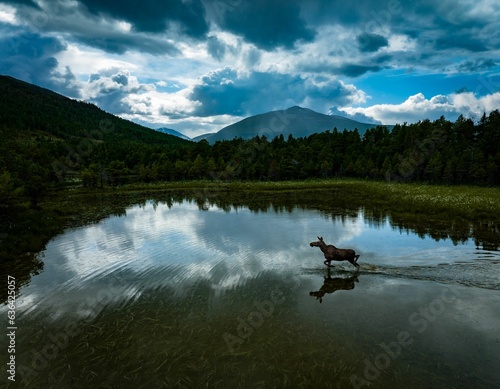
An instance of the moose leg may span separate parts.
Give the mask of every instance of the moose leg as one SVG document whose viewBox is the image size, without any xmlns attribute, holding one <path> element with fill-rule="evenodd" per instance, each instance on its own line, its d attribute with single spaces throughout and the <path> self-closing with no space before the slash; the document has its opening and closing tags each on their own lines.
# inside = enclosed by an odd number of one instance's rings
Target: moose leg
<svg viewBox="0 0 500 389">
<path fill-rule="evenodd" d="M 324 263 L 326 265 L 329 267 L 331 267 L 330 262 L 332 261 L 330 260 L 325 260 Z"/>
</svg>

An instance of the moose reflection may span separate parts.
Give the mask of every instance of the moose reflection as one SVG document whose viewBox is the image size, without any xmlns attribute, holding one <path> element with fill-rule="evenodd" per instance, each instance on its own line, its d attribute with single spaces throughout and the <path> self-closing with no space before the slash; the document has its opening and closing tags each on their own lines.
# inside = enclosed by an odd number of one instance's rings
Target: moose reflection
<svg viewBox="0 0 500 389">
<path fill-rule="evenodd" d="M 323 238 L 318 236 L 318 241 L 309 243 L 311 247 L 319 247 L 324 254 L 325 259 L 324 264 L 331 267 L 331 261 L 342 261 L 346 260 L 348 261 L 357 268 L 361 267 L 356 263 L 359 257 L 354 250 L 350 249 L 339 249 L 332 245 L 327 245 L 323 240 Z"/>
<path fill-rule="evenodd" d="M 328 273 L 326 277 L 324 277 L 324 283 L 318 291 L 312 291 L 308 294 L 311 296 L 316 296 L 316 300 L 319 300 L 320 303 L 322 303 L 322 299 L 325 294 L 329 294 L 334 292 L 338 290 L 352 290 L 355 286 L 355 282 L 359 282 L 357 275 L 346 278 L 338 277 L 332 278 L 330 272 L 330 268 L 328 268 Z"/>
</svg>

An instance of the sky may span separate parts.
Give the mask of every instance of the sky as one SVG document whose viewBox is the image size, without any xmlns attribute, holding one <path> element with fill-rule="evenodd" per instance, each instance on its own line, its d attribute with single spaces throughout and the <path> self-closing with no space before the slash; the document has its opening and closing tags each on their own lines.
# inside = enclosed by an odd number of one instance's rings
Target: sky
<svg viewBox="0 0 500 389">
<path fill-rule="evenodd" d="M 93 103 L 108 112 L 152 128 L 166 127 L 175 129 L 190 137 L 217 131 L 248 116 L 298 105 L 325 114 L 335 114 L 370 123 L 393 124 L 445 117 L 453 121 L 461 114 L 477 121 L 482 114 L 500 108 L 500 3 L 496 0 L 399 0 L 379 1 L 359 0 L 355 2 L 324 0 L 51 0 L 0 0 L 0 74 L 7 75 L 53 90 L 68 97 Z"/>
</svg>

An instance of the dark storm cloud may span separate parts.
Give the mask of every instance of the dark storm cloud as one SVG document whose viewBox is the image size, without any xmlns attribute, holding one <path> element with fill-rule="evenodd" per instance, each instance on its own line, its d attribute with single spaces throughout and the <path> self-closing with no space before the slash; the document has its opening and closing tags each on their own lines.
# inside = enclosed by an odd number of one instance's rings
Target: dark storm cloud
<svg viewBox="0 0 500 389">
<path fill-rule="evenodd" d="M 472 1 L 461 1 L 443 0 L 439 2 L 432 0 L 413 1 L 407 0 L 390 0 L 379 2 L 360 0 L 355 4 L 318 0 L 311 0 L 303 3 L 301 14 L 309 24 L 316 26 L 337 24 L 358 30 L 357 43 L 361 52 L 370 53 L 388 45 L 389 38 L 397 34 L 413 39 L 413 53 L 416 58 L 420 58 L 419 66 L 435 69 L 439 67 L 445 68 L 454 53 L 478 53 L 499 47 L 500 37 L 495 26 L 495 9 L 485 4 Z M 430 53 L 427 62 L 424 53 Z M 347 70 L 355 70 L 350 74 L 355 75 L 357 68 Z"/>
<path fill-rule="evenodd" d="M 387 47 L 389 44 L 388 39 L 381 35 L 368 33 L 365 32 L 357 36 L 356 40 L 358 44 L 360 52 L 373 52 L 377 51 L 380 47 Z"/>
<path fill-rule="evenodd" d="M 257 0 L 253 1 L 243 1 L 229 11 L 222 14 L 219 23 L 221 27 L 235 34 L 243 37 L 246 41 L 254 44 L 261 49 L 272 50 L 278 47 L 283 47 L 289 49 L 293 48 L 296 42 L 301 41 L 309 42 L 314 39 L 315 33 L 311 28 L 307 26 L 305 21 L 300 14 L 300 2 L 296 1 L 266 0 Z"/>
<path fill-rule="evenodd" d="M 294 51 L 300 42 L 312 42 L 322 27 L 336 25 L 341 26 L 352 33 L 351 42 L 345 43 L 345 58 L 351 58 L 361 53 L 371 54 L 384 47 L 388 47 L 390 38 L 397 34 L 413 39 L 413 56 L 421 59 L 420 66 L 434 68 L 439 61 L 444 69 L 449 62 L 449 55 L 457 51 L 476 53 L 497 47 L 500 39 L 487 12 L 477 12 L 479 7 L 472 1 L 454 2 L 450 0 L 432 1 L 388 0 L 376 3 L 369 0 L 358 0 L 355 5 L 343 2 L 322 0 L 299 1 L 265 0 L 167 0 L 163 1 L 151 0 L 79 0 L 72 2 L 41 0 L 39 8 L 34 1 L 0 0 L 17 8 L 16 19 L 33 27 L 40 33 L 63 33 L 69 41 L 75 41 L 115 54 L 123 54 L 130 51 L 146 52 L 156 55 L 180 55 L 181 51 L 176 43 L 190 38 L 206 39 L 209 54 L 218 61 L 224 60 L 233 48 L 226 45 L 213 35 L 208 37 L 211 25 L 240 36 L 246 43 L 252 43 L 260 49 L 271 50 L 278 48 Z M 350 77 L 366 73 L 362 67 L 353 65 L 344 69 Z M 240 51 L 248 65 L 257 64 L 259 58 L 255 51 L 251 57 L 247 52 Z M 124 31 L 117 27 L 117 21 L 126 21 L 132 25 L 131 31 Z M 428 61 L 420 54 L 432 51 L 432 61 Z M 363 63 L 367 70 L 378 70 L 369 64 Z M 405 65 L 404 58 L 400 57 L 399 65 Z M 337 41 L 333 35 L 332 43 Z"/>
<path fill-rule="evenodd" d="M 14 6 L 18 6 L 22 5 L 27 6 L 38 9 L 40 9 L 38 5 L 34 0 L 1 0 L 0 3 L 4 3 L 9 4 Z"/>
<path fill-rule="evenodd" d="M 180 50 L 174 45 L 164 40 L 155 38 L 154 36 L 147 36 L 135 34 L 123 33 L 119 33 L 111 31 L 103 31 L 102 34 L 98 33 L 97 34 L 89 32 L 86 33 L 74 32 L 73 39 L 86 45 L 100 49 L 109 53 L 118 54 L 124 54 L 129 51 L 138 51 L 155 55 L 168 55 L 175 56 L 180 54 Z"/>
<path fill-rule="evenodd" d="M 355 4 L 347 2 L 324 0 L 309 0 L 311 1 L 301 3 L 302 7 L 302 14 L 309 23 L 314 25 L 329 24 L 341 24 L 347 26 L 353 26 L 362 27 L 365 32 L 373 33 L 375 28 L 380 27 L 395 21 L 407 8 L 407 3 L 411 3 L 410 1 L 388 0 L 390 1 L 374 2 L 371 0 L 357 0 Z"/>
<path fill-rule="evenodd" d="M 439 50 L 462 49 L 471 52 L 483 52 L 488 50 L 482 41 L 474 38 L 468 35 L 458 35 L 455 33 L 438 38 L 435 43 L 434 47 Z"/>
<path fill-rule="evenodd" d="M 43 3 L 43 8 L 32 9 L 27 7 L 16 7 L 16 18 L 26 24 L 31 29 L 41 34 L 57 32 L 64 33 L 67 41 L 82 43 L 88 46 L 94 47 L 113 54 L 123 54 L 131 50 L 160 55 L 166 54 L 173 56 L 180 55 L 180 51 L 175 43 L 166 39 L 164 34 L 155 34 L 133 31 L 126 31 L 118 29 L 112 22 L 118 20 L 123 21 L 120 17 L 116 20 L 112 17 L 105 22 L 101 17 L 91 13 L 79 3 L 63 3 L 47 1 Z"/>
<path fill-rule="evenodd" d="M 201 103 L 193 113 L 197 116 L 205 116 L 229 114 L 238 116 L 255 114 L 274 109 L 285 108 L 303 103 L 308 98 L 333 102 L 339 105 L 345 105 L 351 101 L 357 90 L 347 87 L 339 81 L 323 82 L 319 83 L 312 80 L 295 75 L 274 73 L 252 72 L 248 75 L 239 77 L 234 69 L 227 67 L 204 76 L 199 84 L 194 87 L 189 99 Z"/>
<path fill-rule="evenodd" d="M 368 72 L 376 72 L 384 69 L 380 66 L 376 65 L 366 65 L 350 64 L 346 64 L 341 66 L 337 69 L 337 73 L 348 77 L 357 77 L 362 75 Z"/>
<path fill-rule="evenodd" d="M 18 27 L 6 26 L 1 26 L 0 31 L 0 73 L 14 77 L 33 84 L 65 93 L 71 97 L 78 97 L 79 93 L 76 87 L 74 76 L 67 67 L 63 74 L 57 70 L 58 62 L 54 56 L 67 48 L 59 39 L 51 37 L 44 37 L 39 34 L 23 30 Z"/>
<path fill-rule="evenodd" d="M 482 59 L 473 60 L 469 60 L 462 63 L 457 67 L 457 70 L 461 72 L 478 72 L 485 71 L 496 66 L 497 66 L 497 64 L 494 60 L 490 59 L 480 58 Z"/>
<path fill-rule="evenodd" d="M 244 114 L 242 104 L 249 99 L 253 89 L 247 85 L 238 82 L 237 72 L 233 69 L 229 68 L 226 68 L 213 72 L 203 77 L 200 84 L 194 87 L 190 99 L 202 103 L 195 111 L 195 116 L 206 116 L 227 114 L 239 116 Z M 240 85 L 235 85 L 236 81 Z"/>
<path fill-rule="evenodd" d="M 358 77 L 368 72 L 377 72 L 389 67 L 388 65 L 381 66 L 380 64 L 390 60 L 391 56 L 384 56 L 376 57 L 372 59 L 365 59 L 366 64 L 350 63 L 348 62 L 341 65 L 333 65 L 326 61 L 314 63 L 306 63 L 300 65 L 300 71 L 307 72 L 343 76 L 353 78 Z"/>
<path fill-rule="evenodd" d="M 197 0 L 184 1 L 180 0 L 129 0 L 125 1 L 107 0 L 80 0 L 87 8 L 90 12 L 99 15 L 107 15 L 117 19 L 125 20 L 131 23 L 136 31 L 156 33 L 165 31 L 171 23 L 178 25 L 183 33 L 191 37 L 198 38 L 202 38 L 208 31 L 208 25 L 205 19 L 205 9 L 201 1 Z"/>
</svg>

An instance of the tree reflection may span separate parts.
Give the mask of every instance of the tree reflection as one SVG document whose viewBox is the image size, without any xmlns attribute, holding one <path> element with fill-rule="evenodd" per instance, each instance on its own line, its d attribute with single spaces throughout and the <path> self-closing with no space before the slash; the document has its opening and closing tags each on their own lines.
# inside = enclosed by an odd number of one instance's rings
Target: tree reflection
<svg viewBox="0 0 500 389">
<path fill-rule="evenodd" d="M 187 201 L 194 203 L 201 211 L 216 207 L 227 212 L 243 208 L 255 213 L 266 212 L 289 213 L 296 209 L 305 210 L 318 210 L 325 218 L 342 221 L 355 220 L 361 216 L 371 225 L 381 229 L 387 222 L 395 229 L 409 233 L 414 233 L 422 238 L 429 237 L 435 240 L 449 239 L 456 245 L 473 239 L 477 247 L 498 252 L 500 245 L 500 224 L 498 220 L 490 220 L 484 216 L 475 220 L 466 219 L 459 215 L 450 214 L 429 216 L 421 213 L 413 213 L 407 208 L 377 204 L 372 199 L 353 196 L 333 189 L 319 190 L 245 191 L 213 190 L 167 190 L 160 192 L 146 192 L 68 195 L 54 204 L 43 204 L 43 210 L 38 213 L 1 215 L 0 224 L 0 273 L 2 277 L 9 274 L 19 278 L 18 287 L 29 282 L 30 278 L 43 270 L 43 261 L 37 253 L 41 252 L 52 238 L 63 232 L 65 228 L 76 227 L 95 223 L 112 215 L 124 216 L 127 208 L 139 204 L 143 206 L 151 202 L 155 208 L 159 204 L 166 204 L 169 208 Z M 347 290 L 356 280 L 336 279 L 329 276 L 325 280 L 323 288 L 313 294 L 321 300 L 324 294 L 341 289 Z M 0 296 L 5 302 L 6 294 Z"/>
</svg>

